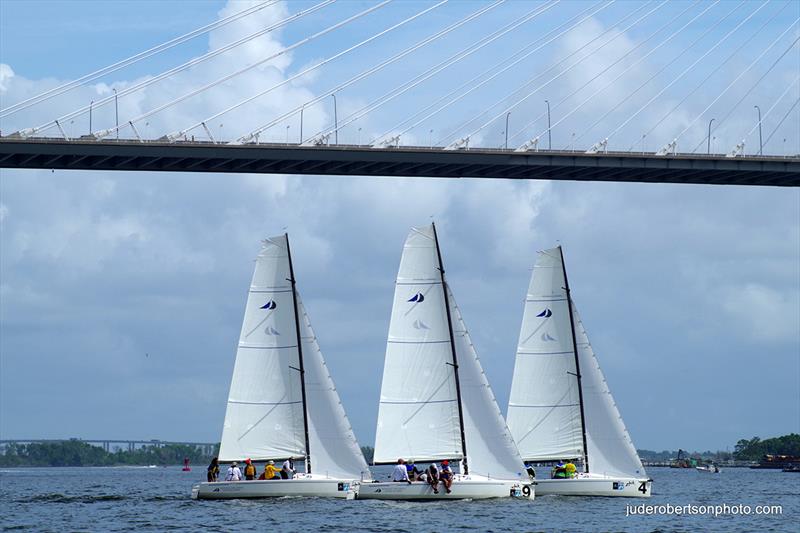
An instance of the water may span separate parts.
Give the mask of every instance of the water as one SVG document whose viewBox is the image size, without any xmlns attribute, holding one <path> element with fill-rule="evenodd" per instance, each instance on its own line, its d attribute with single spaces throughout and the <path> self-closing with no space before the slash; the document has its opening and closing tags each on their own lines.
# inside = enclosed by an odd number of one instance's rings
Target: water
<svg viewBox="0 0 800 533">
<path fill-rule="evenodd" d="M 723 532 L 798 531 L 800 512 L 800 474 L 728 468 L 718 475 L 686 470 L 651 468 L 648 473 L 654 478 L 654 495 L 650 499 L 539 497 L 534 502 L 509 500 L 434 502 L 421 503 L 289 498 L 267 500 L 193 501 L 189 497 L 192 484 L 206 475 L 203 465 L 186 474 L 179 467 L 161 468 L 124 467 L 116 468 L 33 468 L 0 470 L 0 526 L 2 530 L 55 531 L 241 531 L 414 532 L 478 531 L 497 532 L 540 531 L 656 531 L 660 532 L 705 530 Z M 626 505 L 659 505 L 775 505 L 782 505 L 782 515 L 718 516 L 626 516 Z"/>
</svg>

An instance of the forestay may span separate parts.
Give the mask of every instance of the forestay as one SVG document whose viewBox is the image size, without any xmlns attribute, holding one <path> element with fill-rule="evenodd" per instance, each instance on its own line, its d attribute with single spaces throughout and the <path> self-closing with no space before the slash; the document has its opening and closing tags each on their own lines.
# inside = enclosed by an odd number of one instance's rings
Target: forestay
<svg viewBox="0 0 800 533">
<path fill-rule="evenodd" d="M 646 476 L 645 471 L 609 389 L 576 308 L 573 300 L 573 311 L 580 368 L 581 369 L 589 462 L 592 473 L 614 476 Z"/>
<path fill-rule="evenodd" d="M 308 409 L 309 443 L 312 457 L 311 461 L 314 474 L 336 478 L 351 479 L 370 479 L 371 475 L 324 360 L 308 316 L 298 294 L 298 303 Z"/>
<path fill-rule="evenodd" d="M 375 444 L 375 463 L 391 463 L 400 458 L 423 460 L 462 459 L 462 448 L 450 335 L 444 301 L 440 268 L 432 225 L 412 229 L 406 240 L 397 277 L 386 351 Z"/>
<path fill-rule="evenodd" d="M 523 462 L 500 410 L 492 390 L 483 370 L 460 311 L 451 290 L 447 287 L 450 306 L 454 340 L 457 354 L 469 467 L 470 474 L 483 476 L 496 479 L 520 479 L 525 471 Z"/>
<path fill-rule="evenodd" d="M 262 460 L 289 458 L 304 458 L 306 453 L 300 375 L 296 369 L 300 367 L 297 340 L 295 315 L 286 236 L 265 239 L 257 259 L 247 301 L 225 416 L 220 451 L 220 461 L 240 460 L 247 458 Z"/>
<path fill-rule="evenodd" d="M 517 351 L 508 410 L 508 425 L 524 460 L 549 460 L 583 457 L 583 443 L 576 367 L 563 266 L 559 248 L 539 252 L 527 293 Z"/>
</svg>

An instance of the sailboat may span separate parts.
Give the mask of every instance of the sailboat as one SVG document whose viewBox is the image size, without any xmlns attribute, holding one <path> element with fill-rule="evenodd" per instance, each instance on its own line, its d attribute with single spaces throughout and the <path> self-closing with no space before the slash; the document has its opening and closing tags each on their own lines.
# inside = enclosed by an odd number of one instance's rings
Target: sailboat
<svg viewBox="0 0 800 533">
<path fill-rule="evenodd" d="M 514 496 L 533 499 L 534 490 L 481 366 L 460 311 L 445 279 L 435 225 L 412 228 L 406 240 L 397 278 L 387 344 L 376 435 L 374 464 L 395 464 L 401 458 L 419 463 L 447 460 L 460 463 L 459 472 L 455 473 L 451 493 L 441 490 L 436 494 L 429 484 L 420 481 L 411 483 L 375 482 L 361 484 L 358 499 L 388 499 L 399 500 L 478 499 Z"/>
<path fill-rule="evenodd" d="M 228 399 L 219 455 L 220 463 L 249 459 L 259 461 L 304 460 L 305 471 L 283 480 L 203 482 L 193 487 L 192 498 L 256 498 L 290 496 L 316 496 L 354 499 L 362 481 L 371 479 L 369 469 L 356 440 L 324 360 L 305 308 L 297 291 L 288 238 L 286 234 L 264 240 L 257 259 L 247 301 Z"/>
<path fill-rule="evenodd" d="M 525 462 L 580 461 L 582 468 L 572 477 L 564 479 L 537 479 L 537 495 L 551 494 L 593 496 L 650 497 L 652 481 L 647 475 L 612 397 L 570 293 L 561 246 L 540 252 L 534 268 L 527 295 L 517 352 L 508 409 L 508 425 Z"/>
</svg>

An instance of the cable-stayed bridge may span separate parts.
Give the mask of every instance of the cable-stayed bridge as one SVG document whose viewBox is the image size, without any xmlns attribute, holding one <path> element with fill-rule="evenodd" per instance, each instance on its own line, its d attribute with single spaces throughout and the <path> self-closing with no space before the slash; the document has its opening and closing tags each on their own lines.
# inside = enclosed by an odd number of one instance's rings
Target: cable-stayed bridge
<svg viewBox="0 0 800 533">
<path fill-rule="evenodd" d="M 444 177 L 467 177 L 800 186 L 800 70 L 798 5 L 790 1 L 741 2 L 699 1 L 588 2 L 579 4 L 557 0 L 517 3 L 500 0 L 469 4 L 441 1 L 399 3 L 388 0 L 358 5 L 328 0 L 287 4 L 272 0 L 230 5 L 212 22 L 83 76 L 38 90 L 16 88 L 14 76 L 5 81 L 0 116 L 0 168 L 15 168 Z M 158 62 L 156 73 L 121 84 L 113 80 L 121 71 L 169 55 L 208 36 L 219 41 L 184 61 Z M 291 61 L 306 58 L 300 67 L 292 68 Z"/>
</svg>

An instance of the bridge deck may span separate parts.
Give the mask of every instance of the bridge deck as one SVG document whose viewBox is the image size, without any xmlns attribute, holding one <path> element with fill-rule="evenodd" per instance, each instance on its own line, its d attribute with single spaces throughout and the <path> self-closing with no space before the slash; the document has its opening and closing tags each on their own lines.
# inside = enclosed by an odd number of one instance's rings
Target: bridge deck
<svg viewBox="0 0 800 533">
<path fill-rule="evenodd" d="M 587 154 L 582 152 L 562 151 L 515 152 L 507 150 L 474 149 L 449 151 L 438 148 L 408 147 L 381 149 L 344 145 L 313 147 L 279 144 L 230 145 L 199 142 L 175 142 L 116 140 L 95 141 L 42 139 L 11 139 L 0 137 L 0 168 L 241 173 L 465 178 L 472 177 L 485 178 L 714 184 L 778 186 L 800 186 L 800 157 L 752 156 L 731 158 L 719 155 L 680 154 L 672 156 L 632 153 Z"/>
</svg>

